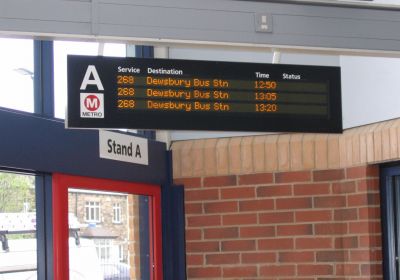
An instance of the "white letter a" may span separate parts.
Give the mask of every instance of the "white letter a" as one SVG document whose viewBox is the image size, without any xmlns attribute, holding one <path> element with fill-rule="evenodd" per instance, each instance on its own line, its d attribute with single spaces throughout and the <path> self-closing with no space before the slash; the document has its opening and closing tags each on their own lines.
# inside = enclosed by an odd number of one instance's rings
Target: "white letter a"
<svg viewBox="0 0 400 280">
<path fill-rule="evenodd" d="M 104 90 L 104 88 L 98 74 L 96 69 L 94 65 L 89 65 L 86 72 L 80 88 L 80 90 L 86 90 L 86 88 L 88 84 L 97 86 L 98 90 Z M 90 80 L 91 73 L 93 76 L 93 80 Z"/>
</svg>

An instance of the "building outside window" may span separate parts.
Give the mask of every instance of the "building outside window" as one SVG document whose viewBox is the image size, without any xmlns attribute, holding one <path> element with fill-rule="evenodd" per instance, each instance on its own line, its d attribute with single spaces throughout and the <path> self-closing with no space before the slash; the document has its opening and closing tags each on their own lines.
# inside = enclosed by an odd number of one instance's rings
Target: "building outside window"
<svg viewBox="0 0 400 280">
<path fill-rule="evenodd" d="M 99 223 L 100 221 L 100 202 L 91 201 L 87 201 L 85 204 L 85 221 L 88 222 L 94 222 Z"/>
<path fill-rule="evenodd" d="M 78 234 L 81 244 L 91 244 L 96 253 L 101 268 L 104 275 L 131 275 L 131 279 L 139 279 L 140 271 L 140 264 L 137 262 L 140 257 L 140 245 L 139 238 L 140 234 L 139 225 L 139 196 L 123 193 L 98 191 L 70 188 L 68 191 L 68 211 L 70 215 L 69 223 L 71 228 L 79 228 Z"/>
<path fill-rule="evenodd" d="M 121 223 L 121 207 L 120 203 L 114 203 L 113 206 L 113 223 Z"/>
</svg>

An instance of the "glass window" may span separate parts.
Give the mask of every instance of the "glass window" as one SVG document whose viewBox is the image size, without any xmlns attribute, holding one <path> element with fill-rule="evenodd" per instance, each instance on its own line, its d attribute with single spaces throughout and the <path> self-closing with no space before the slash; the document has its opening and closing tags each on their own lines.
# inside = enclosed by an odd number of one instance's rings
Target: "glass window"
<svg viewBox="0 0 400 280">
<path fill-rule="evenodd" d="M 120 203 L 114 203 L 113 206 L 113 223 L 121 223 L 121 207 Z"/>
<path fill-rule="evenodd" d="M 88 201 L 85 204 L 85 221 L 90 222 L 100 222 L 100 202 Z"/>
<path fill-rule="evenodd" d="M 67 103 L 67 55 L 71 54 L 78 55 L 98 55 L 99 49 L 99 43 L 87 42 L 78 42 L 58 41 L 54 41 L 54 69 L 55 111 L 55 117 L 58 118 L 64 119 Z M 126 55 L 126 44 L 118 44 L 106 43 L 104 46 L 104 56 L 125 57 Z"/>
<path fill-rule="evenodd" d="M 33 47 L 33 40 L 31 40 L 0 38 L 0 107 L 4 107 L 29 112 L 34 112 L 33 78 L 34 76 Z"/>
<path fill-rule="evenodd" d="M 112 244 L 112 240 L 106 239 L 94 239 L 94 243 L 96 247 L 97 254 L 99 258 L 101 263 L 106 263 L 112 260 L 111 254 L 111 250 L 113 246 Z"/>
<path fill-rule="evenodd" d="M 34 176 L 23 175 L 0 172 L 0 273 L 0 280 L 10 280 L 37 279 L 37 256 L 36 225 L 35 180 Z"/>
</svg>

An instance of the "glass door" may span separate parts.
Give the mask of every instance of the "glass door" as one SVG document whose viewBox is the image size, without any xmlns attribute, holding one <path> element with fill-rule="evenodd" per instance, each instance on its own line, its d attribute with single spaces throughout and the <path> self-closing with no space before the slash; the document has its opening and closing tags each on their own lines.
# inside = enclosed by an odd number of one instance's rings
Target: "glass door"
<svg viewBox="0 0 400 280">
<path fill-rule="evenodd" d="M 160 190 L 159 186 L 154 185 L 130 183 L 110 180 L 54 174 L 53 178 L 54 232 L 54 257 L 55 279 L 60 280 L 140 280 L 156 280 L 161 279 L 161 245 Z"/>
</svg>

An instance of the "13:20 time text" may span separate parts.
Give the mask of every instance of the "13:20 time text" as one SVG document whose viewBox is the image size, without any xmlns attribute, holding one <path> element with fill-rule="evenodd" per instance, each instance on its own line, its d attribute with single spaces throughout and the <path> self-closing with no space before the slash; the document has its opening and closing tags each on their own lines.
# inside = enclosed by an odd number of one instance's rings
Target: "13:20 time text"
<svg viewBox="0 0 400 280">
<path fill-rule="evenodd" d="M 274 112 L 278 112 L 279 108 L 277 104 L 268 104 L 270 103 L 265 104 L 259 103 L 261 104 L 255 104 L 255 112 L 269 112 L 273 113 Z"/>
</svg>

